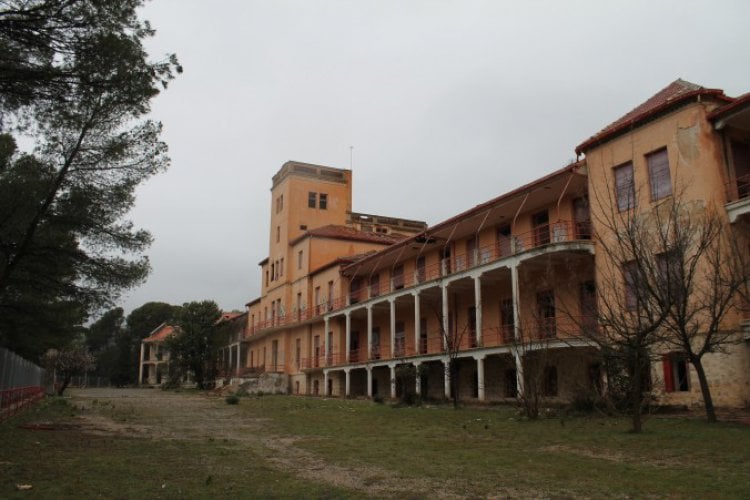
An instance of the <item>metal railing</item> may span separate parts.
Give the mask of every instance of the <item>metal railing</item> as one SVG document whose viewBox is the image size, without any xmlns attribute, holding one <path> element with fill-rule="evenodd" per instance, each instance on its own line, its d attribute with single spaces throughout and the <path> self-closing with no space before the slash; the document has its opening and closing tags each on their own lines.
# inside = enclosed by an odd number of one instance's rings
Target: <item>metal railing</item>
<svg viewBox="0 0 750 500">
<path fill-rule="evenodd" d="M 725 185 L 727 201 L 731 202 L 750 197 L 750 173 L 736 178 L 734 181 L 730 181 Z"/>
</svg>

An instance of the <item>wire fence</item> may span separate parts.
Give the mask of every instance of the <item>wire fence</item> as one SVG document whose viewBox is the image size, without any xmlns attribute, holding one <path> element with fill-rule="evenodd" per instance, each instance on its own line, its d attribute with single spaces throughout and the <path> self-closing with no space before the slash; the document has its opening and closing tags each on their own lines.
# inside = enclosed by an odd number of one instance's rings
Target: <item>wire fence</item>
<svg viewBox="0 0 750 500">
<path fill-rule="evenodd" d="M 0 421 L 12 416 L 43 397 L 44 393 L 43 387 L 45 374 L 45 370 L 31 362 L 4 348 L 0 348 Z"/>
</svg>

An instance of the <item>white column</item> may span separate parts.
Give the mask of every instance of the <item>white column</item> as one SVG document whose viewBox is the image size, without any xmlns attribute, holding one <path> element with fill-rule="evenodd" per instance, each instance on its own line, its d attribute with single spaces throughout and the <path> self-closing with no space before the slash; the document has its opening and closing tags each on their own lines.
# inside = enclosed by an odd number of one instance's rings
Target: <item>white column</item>
<svg viewBox="0 0 750 500">
<path fill-rule="evenodd" d="M 448 336 L 450 335 L 449 328 L 450 323 L 449 322 L 448 292 L 447 285 L 441 285 L 442 297 L 442 311 L 443 333 L 443 348 L 446 349 L 448 348 Z"/>
<path fill-rule="evenodd" d="M 241 365 L 241 343 L 237 343 L 237 356 L 236 375 L 238 376 L 240 375 Z"/>
<path fill-rule="evenodd" d="M 329 344 L 329 334 L 330 322 L 329 317 L 325 316 L 324 321 L 324 366 L 329 366 L 329 352 L 331 347 Z"/>
<path fill-rule="evenodd" d="M 328 390 L 328 386 L 329 374 L 327 370 L 323 370 L 323 395 L 325 396 L 329 396 Z"/>
<path fill-rule="evenodd" d="M 389 299 L 390 319 L 390 342 L 391 358 L 395 358 L 395 334 L 396 316 L 395 299 Z"/>
<path fill-rule="evenodd" d="M 415 390 L 416 394 L 421 396 L 422 392 L 421 382 L 421 378 L 419 373 L 421 364 L 420 362 L 414 362 L 415 370 Z"/>
<path fill-rule="evenodd" d="M 367 375 L 367 394 L 368 398 L 373 396 L 372 391 L 372 367 L 368 366 L 366 367 Z"/>
<path fill-rule="evenodd" d="M 395 399 L 396 397 L 396 383 L 395 364 L 391 364 L 390 366 L 389 364 L 390 374 L 390 397 Z"/>
<path fill-rule="evenodd" d="M 144 344 L 142 341 L 140 348 L 140 352 L 139 371 L 138 379 L 139 381 L 139 385 L 142 385 L 143 380 L 143 372 L 144 350 Z"/>
<path fill-rule="evenodd" d="M 450 359 L 446 359 L 443 361 L 444 365 L 444 392 L 446 399 L 451 399 L 450 374 Z"/>
<path fill-rule="evenodd" d="M 350 396 L 350 385 L 351 381 L 350 372 L 350 368 L 349 370 L 348 368 L 344 370 L 345 374 L 345 396 Z"/>
<path fill-rule="evenodd" d="M 485 401 L 485 383 L 484 356 L 476 357 L 477 367 L 477 373 L 478 395 L 478 401 Z"/>
<path fill-rule="evenodd" d="M 511 274 L 512 296 L 514 323 L 514 338 L 517 343 L 522 342 L 520 326 L 520 311 L 519 307 L 520 297 L 519 291 L 518 268 L 517 264 L 511 266 Z M 517 346 L 512 349 L 516 367 L 517 387 L 519 396 L 524 395 L 524 379 L 522 353 L 519 350 Z"/>
<path fill-rule="evenodd" d="M 482 325 L 483 319 L 482 303 L 481 286 L 481 277 L 477 275 L 474 279 L 475 310 L 476 334 L 476 340 L 478 346 L 482 346 L 482 335 L 483 329 Z"/>
<path fill-rule="evenodd" d="M 348 364 L 350 362 L 351 330 L 351 314 L 349 310 L 345 314 L 345 359 Z"/>
<path fill-rule="evenodd" d="M 419 291 L 413 294 L 414 298 L 414 338 L 415 354 L 420 353 L 421 322 L 420 299 Z"/>
<path fill-rule="evenodd" d="M 368 305 L 366 311 L 367 309 L 367 360 L 372 359 L 372 338 L 373 318 L 372 305 Z"/>
</svg>

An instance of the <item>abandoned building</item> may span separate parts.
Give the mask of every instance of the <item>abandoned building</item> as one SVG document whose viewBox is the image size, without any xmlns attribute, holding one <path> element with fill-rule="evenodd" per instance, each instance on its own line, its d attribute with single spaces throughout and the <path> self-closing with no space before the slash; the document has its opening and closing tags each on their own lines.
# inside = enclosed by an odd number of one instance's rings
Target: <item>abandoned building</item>
<svg viewBox="0 0 750 500">
<path fill-rule="evenodd" d="M 227 376 L 239 382 L 268 372 L 283 376 L 285 392 L 311 395 L 396 397 L 404 388 L 396 373 L 399 366 L 415 366 L 412 390 L 425 397 L 442 398 L 451 396 L 447 365 L 453 357 L 460 366 L 458 389 L 462 400 L 499 401 L 514 399 L 525 390 L 523 371 L 538 370 L 542 396 L 562 402 L 603 383 L 597 345 L 582 329 L 596 329 L 599 322 L 597 289 L 605 263 L 598 236 L 607 232 L 593 210 L 646 212 L 676 194 L 717 211 L 724 224 L 741 237 L 750 240 L 750 93 L 734 99 L 720 91 L 677 80 L 575 148 L 578 161 L 430 227 L 419 221 L 352 212 L 352 171 L 291 161 L 284 164 L 272 179 L 268 257 L 261 262 L 261 296 L 246 304 L 246 323 L 222 353 Z M 704 361 L 716 404 L 726 406 L 750 405 L 750 316 L 746 307 L 735 307 L 725 318 L 724 327 L 736 332 L 736 341 L 722 353 L 707 354 Z M 667 347 L 650 366 L 654 389 L 663 403 L 699 404 L 702 395 L 693 369 L 679 352 Z"/>
</svg>

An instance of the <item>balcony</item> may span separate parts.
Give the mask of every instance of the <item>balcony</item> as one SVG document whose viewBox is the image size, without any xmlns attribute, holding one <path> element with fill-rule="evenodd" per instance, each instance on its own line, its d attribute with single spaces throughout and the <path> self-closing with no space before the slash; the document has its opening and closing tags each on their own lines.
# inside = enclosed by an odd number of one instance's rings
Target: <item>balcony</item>
<svg viewBox="0 0 750 500">
<path fill-rule="evenodd" d="M 519 329 L 520 338 L 526 342 L 550 341 L 554 340 L 564 342 L 569 339 L 579 339 L 596 334 L 598 327 L 597 317 L 592 316 L 570 317 L 564 316 L 530 320 L 528 330 Z M 445 355 L 444 340 L 439 332 L 433 331 L 420 338 L 415 349 L 412 332 L 407 332 L 404 340 L 397 338 L 393 352 L 388 346 L 382 348 L 380 344 L 371 346 L 369 361 L 400 359 L 424 356 Z M 501 325 L 497 327 L 483 328 L 481 340 L 469 330 L 463 331 L 453 340 L 458 343 L 458 352 L 465 352 L 477 349 L 487 349 L 509 347 L 515 343 L 515 329 L 513 325 Z M 350 349 L 348 362 L 343 352 L 332 351 L 328 358 L 328 367 L 368 362 L 366 347 Z"/>
<path fill-rule="evenodd" d="M 737 179 L 726 184 L 726 192 L 727 202 L 726 207 L 730 222 L 735 223 L 739 217 L 750 214 L 750 174 L 738 177 Z"/>
<path fill-rule="evenodd" d="M 249 336 L 267 329 L 282 327 L 300 323 L 355 304 L 404 289 L 491 263 L 538 248 L 563 243 L 590 242 L 592 238 L 591 222 L 558 221 L 552 223 L 538 226 L 530 231 L 500 239 L 493 244 L 480 247 L 470 254 L 463 254 L 443 259 L 439 262 L 420 267 L 411 273 L 398 274 L 384 283 L 374 282 L 357 289 L 342 297 L 335 297 L 307 309 L 298 310 L 288 315 L 274 317 L 251 326 Z"/>
</svg>

